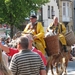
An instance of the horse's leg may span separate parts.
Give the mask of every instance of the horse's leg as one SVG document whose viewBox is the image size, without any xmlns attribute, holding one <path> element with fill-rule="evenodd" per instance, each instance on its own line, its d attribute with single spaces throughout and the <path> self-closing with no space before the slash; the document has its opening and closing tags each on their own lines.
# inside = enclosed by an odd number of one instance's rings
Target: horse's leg
<svg viewBox="0 0 75 75">
<path fill-rule="evenodd" d="M 56 65 L 56 71 L 57 75 L 62 75 L 62 69 L 63 71 L 62 62 L 62 55 L 60 54 L 57 60 Z M 57 69 L 60 68 L 60 71 Z"/>
<path fill-rule="evenodd" d="M 65 75 L 67 75 L 67 71 L 66 70 L 68 63 L 68 59 L 69 59 L 67 54 L 69 53 L 63 53 L 62 61 L 61 66 L 61 73 L 63 73 Z M 63 74 L 61 74 L 61 75 L 62 75 Z"/>
<path fill-rule="evenodd" d="M 50 63 L 50 57 L 48 57 L 46 68 L 46 69 L 47 74 L 49 69 Z"/>
<path fill-rule="evenodd" d="M 53 65 L 51 63 L 50 66 L 52 75 L 54 75 L 53 69 Z"/>
<path fill-rule="evenodd" d="M 60 74 L 58 75 L 62 75 L 62 74 L 64 71 L 65 66 L 64 68 L 65 61 L 65 58 L 61 57 L 60 62 Z"/>
<path fill-rule="evenodd" d="M 64 71 L 63 68 L 63 62 L 61 62 L 60 65 L 60 75 L 62 75 L 63 71 Z"/>
<path fill-rule="evenodd" d="M 62 74 L 64 71 L 63 67 L 64 69 L 63 65 L 64 66 L 63 62 L 64 58 L 63 57 L 63 52 L 60 57 L 60 75 L 62 75 Z"/>
<path fill-rule="evenodd" d="M 57 62 L 56 65 L 56 71 L 57 75 L 59 75 L 58 64 L 60 62 Z"/>
<path fill-rule="evenodd" d="M 67 75 L 67 73 L 66 69 L 68 65 L 69 58 L 71 50 L 71 47 L 68 47 L 68 53 L 64 53 L 65 59 L 65 66 L 64 71 L 65 75 Z"/>
<path fill-rule="evenodd" d="M 53 56 L 50 56 L 48 59 L 46 68 L 47 68 L 46 70 L 47 74 L 50 67 L 51 70 L 51 74 L 54 75 L 53 68 L 53 64 L 52 59 L 53 61 Z"/>
<path fill-rule="evenodd" d="M 53 68 L 53 61 L 54 57 L 52 56 L 51 55 L 50 62 L 50 67 L 52 75 L 54 75 Z"/>
<path fill-rule="evenodd" d="M 68 56 L 68 52 L 65 56 L 65 65 L 64 63 L 65 66 L 64 71 L 65 75 L 67 75 L 67 73 L 66 69 L 68 65 L 69 57 Z"/>
<path fill-rule="evenodd" d="M 67 67 L 66 60 L 66 56 L 63 49 L 63 46 L 60 42 L 59 46 L 60 44 L 60 50 L 62 54 L 61 55 L 61 60 L 60 58 L 61 65 L 60 66 L 61 70 L 61 74 L 59 75 L 62 75 L 63 72 L 66 73 L 66 65 Z"/>
</svg>

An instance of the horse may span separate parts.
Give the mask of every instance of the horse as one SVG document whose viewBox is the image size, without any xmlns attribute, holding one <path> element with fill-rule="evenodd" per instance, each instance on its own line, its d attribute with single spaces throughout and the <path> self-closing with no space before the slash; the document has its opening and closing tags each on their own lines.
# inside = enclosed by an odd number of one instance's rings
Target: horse
<svg viewBox="0 0 75 75">
<path fill-rule="evenodd" d="M 64 75 L 67 75 L 67 73 L 66 69 L 68 64 L 70 52 L 71 50 L 69 46 L 68 49 L 69 49 L 67 53 L 64 52 L 63 47 L 60 41 L 59 42 L 59 49 L 60 49 L 58 54 L 53 55 L 49 55 L 46 68 L 48 69 L 46 70 L 48 74 L 49 66 L 51 70 L 51 74 L 54 75 L 53 68 L 54 67 L 56 67 L 56 71 L 57 75 L 62 75 L 64 72 Z M 58 34 L 55 34 L 51 31 L 47 33 L 45 37 L 47 37 L 56 35 Z M 60 70 L 58 70 L 58 66 L 59 68 L 60 67 Z M 49 40 L 48 42 L 50 42 Z M 51 34 L 50 35 L 50 33 L 51 33 Z M 46 50 L 47 52 L 47 49 Z M 59 65 L 60 65 L 60 66 L 59 66 Z"/>
</svg>

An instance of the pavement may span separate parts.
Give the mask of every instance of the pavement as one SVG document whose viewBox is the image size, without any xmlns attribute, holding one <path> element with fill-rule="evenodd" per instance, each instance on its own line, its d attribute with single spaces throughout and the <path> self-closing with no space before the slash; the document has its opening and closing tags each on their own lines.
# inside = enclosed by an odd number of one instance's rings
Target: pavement
<svg viewBox="0 0 75 75">
<path fill-rule="evenodd" d="M 75 57 L 73 57 L 73 61 L 69 61 L 67 69 L 67 75 L 75 75 Z M 48 75 L 52 75 L 50 70 L 49 69 Z M 54 70 L 54 75 L 56 75 L 55 68 Z M 63 74 L 62 73 L 62 75 L 63 75 Z"/>
</svg>

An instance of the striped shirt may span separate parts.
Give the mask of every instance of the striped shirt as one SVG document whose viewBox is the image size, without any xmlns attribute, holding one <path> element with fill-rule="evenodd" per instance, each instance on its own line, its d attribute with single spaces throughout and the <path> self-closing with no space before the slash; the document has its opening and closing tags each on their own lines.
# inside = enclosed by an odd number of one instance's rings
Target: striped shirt
<svg viewBox="0 0 75 75">
<path fill-rule="evenodd" d="M 9 67 L 12 72 L 13 72 L 13 75 L 39 75 L 40 71 L 40 70 L 44 70 L 45 68 L 45 67 L 41 58 L 38 54 L 31 52 L 33 51 L 27 50 L 23 50 L 13 56 L 10 64 L 10 67 Z"/>
</svg>

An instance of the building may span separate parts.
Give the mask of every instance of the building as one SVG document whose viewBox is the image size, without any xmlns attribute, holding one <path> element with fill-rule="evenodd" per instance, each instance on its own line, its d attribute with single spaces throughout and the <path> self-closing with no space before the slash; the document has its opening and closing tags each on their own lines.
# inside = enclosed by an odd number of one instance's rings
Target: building
<svg viewBox="0 0 75 75">
<path fill-rule="evenodd" d="M 59 19 L 59 10 L 57 5 L 56 0 L 50 0 L 50 2 L 49 2 L 44 5 L 42 5 L 42 6 L 38 13 L 37 14 L 39 17 L 40 15 L 40 20 L 41 22 L 42 20 L 45 30 L 48 26 L 53 20 L 54 15 L 56 15 Z"/>
<path fill-rule="evenodd" d="M 41 20 L 43 23 L 45 30 L 47 28 L 49 24 L 53 21 L 53 17 L 54 15 L 58 17 L 59 21 L 60 22 L 64 23 L 67 29 L 67 31 L 74 30 L 73 21 L 73 17 L 74 19 L 73 14 L 74 14 L 73 11 L 74 11 L 73 8 L 74 10 L 73 5 L 73 0 L 50 0 L 50 2 L 49 2 L 44 5 L 42 5 L 40 12 L 39 16 L 40 14 L 41 16 Z"/>
<path fill-rule="evenodd" d="M 74 29 L 73 22 L 73 0 L 56 0 L 59 10 L 59 21 L 64 23 L 68 31 L 73 30 L 74 30 L 73 27 Z"/>
</svg>

